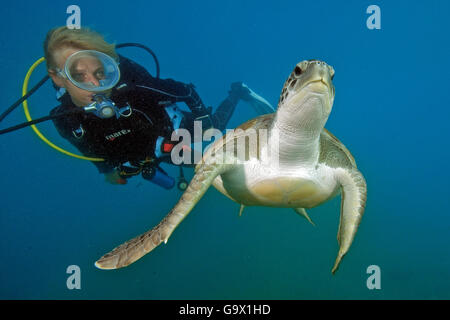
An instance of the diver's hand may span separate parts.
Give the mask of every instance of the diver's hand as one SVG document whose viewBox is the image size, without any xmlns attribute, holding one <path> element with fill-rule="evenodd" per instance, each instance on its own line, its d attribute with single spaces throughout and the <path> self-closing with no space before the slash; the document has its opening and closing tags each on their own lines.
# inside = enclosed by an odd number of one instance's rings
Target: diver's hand
<svg viewBox="0 0 450 320">
<path fill-rule="evenodd" d="M 123 178 L 120 176 L 118 171 L 117 170 L 113 170 L 113 171 L 106 173 L 105 174 L 105 181 L 106 181 L 111 184 L 116 185 L 120 184 L 123 185 L 127 183 L 127 180 Z"/>
</svg>

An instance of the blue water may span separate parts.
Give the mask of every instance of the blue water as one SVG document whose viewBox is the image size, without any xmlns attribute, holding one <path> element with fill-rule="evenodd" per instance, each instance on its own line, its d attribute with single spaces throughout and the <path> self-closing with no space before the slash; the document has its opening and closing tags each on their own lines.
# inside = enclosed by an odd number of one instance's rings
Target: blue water
<svg viewBox="0 0 450 320">
<path fill-rule="evenodd" d="M 276 106 L 283 83 L 298 61 L 314 58 L 324 60 L 335 68 L 336 97 L 334 107 L 326 126 L 351 150 L 368 183 L 367 208 L 354 242 L 335 277 L 330 272 L 338 249 L 336 234 L 339 221 L 340 196 L 309 212 L 317 227 L 312 226 L 289 209 L 250 207 L 238 218 L 238 205 L 211 188 L 168 241 L 133 265 L 117 271 L 102 271 L 94 267 L 95 260 L 117 245 L 157 224 L 179 199 L 182 193 L 176 190 L 166 191 L 138 178 L 131 180 L 125 187 L 106 184 L 92 164 L 60 154 L 40 141 L 29 128 L 0 136 L 1 169 L 0 242 L 0 299 L 450 299 L 449 137 L 449 48 L 448 1 L 124 1 L 77 1 L 73 3 L 65 1 L 10 1 L 3 3 L 0 33 L 1 111 L 20 97 L 23 78 L 30 65 L 42 55 L 42 41 L 49 28 L 65 24 L 67 5 L 76 4 L 81 7 L 81 23 L 103 33 L 112 42 L 140 42 L 151 47 L 160 59 L 162 76 L 194 83 L 206 104 L 216 107 L 225 96 L 231 82 L 242 80 Z M 52 87 L 48 83 L 28 101 L 33 117 L 45 116 L 57 103 Z M 229 125 L 230 129 L 257 115 L 247 104 L 240 103 Z M 368 30 L 366 8 L 375 3 L 381 8 L 381 30 Z M 68 290 L 66 267 L 77 264 L 81 270 L 81 289 Z M 381 289 L 368 290 L 366 283 L 370 264 L 380 266 Z M 120 52 L 136 60 L 153 72 L 152 59 L 139 49 L 125 49 Z M 73 150 L 57 133 L 50 122 L 38 126 L 57 145 Z M 2 128 L 25 121 L 24 113 L 19 108 L 0 124 Z M 41 65 L 33 75 L 31 82 L 35 84 L 46 72 Z M 175 176 L 178 169 L 165 166 Z"/>
</svg>

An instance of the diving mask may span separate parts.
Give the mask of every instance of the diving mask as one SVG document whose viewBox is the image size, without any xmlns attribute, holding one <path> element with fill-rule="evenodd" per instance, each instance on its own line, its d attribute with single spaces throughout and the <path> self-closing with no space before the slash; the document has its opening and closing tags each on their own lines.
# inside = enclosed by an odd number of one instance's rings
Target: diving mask
<svg viewBox="0 0 450 320">
<path fill-rule="evenodd" d="M 100 92 L 108 90 L 114 87 L 118 82 L 120 78 L 120 71 L 117 62 L 110 56 L 101 52 L 93 50 L 81 50 L 70 55 L 65 62 L 64 70 L 58 70 L 58 74 L 72 82 L 78 88 L 92 92 Z"/>
</svg>

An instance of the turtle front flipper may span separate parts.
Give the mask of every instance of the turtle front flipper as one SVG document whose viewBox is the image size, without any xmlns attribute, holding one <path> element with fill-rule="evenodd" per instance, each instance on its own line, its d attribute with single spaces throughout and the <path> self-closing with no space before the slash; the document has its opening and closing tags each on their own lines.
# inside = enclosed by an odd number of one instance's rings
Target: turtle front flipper
<svg viewBox="0 0 450 320">
<path fill-rule="evenodd" d="M 340 169 L 336 169 L 336 177 L 341 186 L 341 208 L 340 221 L 337 238 L 340 248 L 332 271 L 333 275 L 337 270 L 342 259 L 349 249 L 356 233 L 362 217 L 363 216 L 367 197 L 367 189 L 366 182 L 363 176 L 356 168 L 348 169 L 338 168 Z"/>
<path fill-rule="evenodd" d="M 228 166 L 224 164 L 202 164 L 199 168 L 179 201 L 166 217 L 154 228 L 122 244 L 100 258 L 95 264 L 99 269 L 116 269 L 127 266 L 136 261 L 151 251 L 163 242 L 167 243 L 169 237 L 181 221 L 185 218 L 211 185 L 213 180 L 220 174 L 227 170 Z"/>
</svg>

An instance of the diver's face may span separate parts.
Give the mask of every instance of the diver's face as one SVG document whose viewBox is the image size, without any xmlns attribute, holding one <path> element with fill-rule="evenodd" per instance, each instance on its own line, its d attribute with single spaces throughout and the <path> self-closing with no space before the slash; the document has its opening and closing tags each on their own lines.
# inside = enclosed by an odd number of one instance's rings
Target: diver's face
<svg viewBox="0 0 450 320">
<path fill-rule="evenodd" d="M 49 72 L 49 74 L 56 85 L 60 87 L 64 87 L 69 94 L 73 102 L 76 106 L 83 107 L 93 102 L 94 93 L 89 91 L 84 90 L 77 87 L 69 80 L 59 75 L 54 72 Z M 57 50 L 53 53 L 57 65 L 60 70 L 64 70 L 66 59 L 72 54 L 81 50 L 76 48 L 66 47 Z M 87 59 L 82 62 L 76 65 L 75 68 L 87 77 L 91 77 L 92 72 L 85 72 L 91 70 L 96 70 L 98 67 L 98 61 L 94 59 Z M 86 79 L 86 81 L 90 81 L 97 85 L 98 85 L 97 80 L 94 76 L 92 79 Z"/>
</svg>

